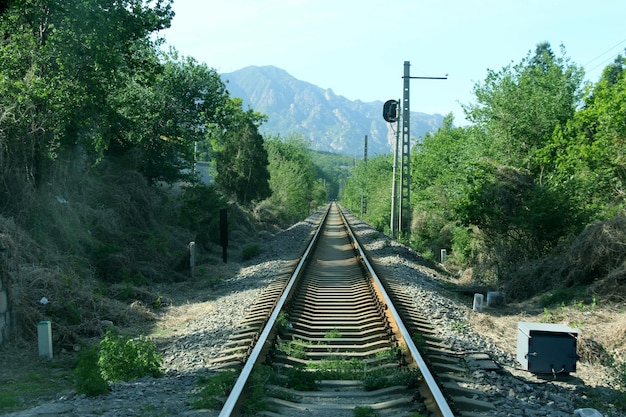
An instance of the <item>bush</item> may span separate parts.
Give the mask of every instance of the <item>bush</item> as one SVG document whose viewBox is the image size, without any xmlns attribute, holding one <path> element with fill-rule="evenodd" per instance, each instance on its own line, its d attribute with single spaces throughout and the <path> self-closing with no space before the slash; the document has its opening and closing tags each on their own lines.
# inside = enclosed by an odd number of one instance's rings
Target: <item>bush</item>
<svg viewBox="0 0 626 417">
<path fill-rule="evenodd" d="M 119 335 L 109 328 L 105 337 L 100 343 L 100 352 L 98 363 L 102 376 L 109 381 L 127 381 L 149 375 L 156 377 L 160 376 L 162 372 L 162 357 L 156 350 L 154 343 L 148 338 L 141 336 L 137 339 L 133 339 L 125 335 Z"/>
<path fill-rule="evenodd" d="M 88 396 L 95 396 L 109 392 L 108 391 L 108 384 L 101 374 L 98 364 L 98 348 L 96 344 L 79 355 L 77 365 L 74 370 L 75 382 L 75 387 L 78 393 L 84 394 Z"/>
<path fill-rule="evenodd" d="M 248 244 L 243 247 L 242 252 L 242 257 L 243 261 L 245 261 L 253 258 L 257 256 L 260 252 L 260 248 L 259 244 L 254 243 L 252 244 Z"/>
</svg>

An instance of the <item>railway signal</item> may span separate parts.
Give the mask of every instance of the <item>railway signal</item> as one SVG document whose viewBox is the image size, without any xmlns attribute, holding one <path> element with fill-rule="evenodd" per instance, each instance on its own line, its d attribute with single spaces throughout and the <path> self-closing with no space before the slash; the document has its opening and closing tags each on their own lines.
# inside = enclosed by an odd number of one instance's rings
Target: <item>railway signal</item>
<svg viewBox="0 0 626 417">
<path fill-rule="evenodd" d="M 389 123 L 393 123 L 397 121 L 398 117 L 397 110 L 398 104 L 399 104 L 397 100 L 389 100 L 384 103 L 383 108 L 383 119 Z"/>
<path fill-rule="evenodd" d="M 410 61 L 404 61 L 403 90 L 403 95 L 401 113 L 392 119 L 387 112 L 392 110 L 394 101 L 396 108 L 395 112 L 398 113 L 397 108 L 398 102 L 394 100 L 388 100 L 383 107 L 383 116 L 388 123 L 396 122 L 403 127 L 398 127 L 396 134 L 396 140 L 394 150 L 394 158 L 392 188 L 392 200 L 390 233 L 392 238 L 395 238 L 396 226 L 398 231 L 403 234 L 408 240 L 410 236 L 411 213 L 410 204 L 410 88 L 410 79 L 418 79 L 443 80 L 447 79 L 447 74 L 443 77 L 416 77 L 410 76 Z M 400 173 L 400 201 L 398 205 L 397 189 L 396 185 L 397 181 L 397 168 L 398 158 L 401 164 Z M 398 153 L 399 146 L 401 150 L 399 156 Z"/>
</svg>

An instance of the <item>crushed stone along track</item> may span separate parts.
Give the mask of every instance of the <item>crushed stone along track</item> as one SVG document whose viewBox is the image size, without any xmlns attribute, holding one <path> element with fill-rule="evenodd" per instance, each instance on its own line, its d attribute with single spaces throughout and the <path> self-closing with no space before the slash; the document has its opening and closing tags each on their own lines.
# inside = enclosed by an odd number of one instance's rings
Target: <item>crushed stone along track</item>
<svg viewBox="0 0 626 417">
<path fill-rule="evenodd" d="M 332 203 L 302 258 L 290 264 L 266 290 L 237 332 L 233 334 L 212 368 L 243 368 L 220 413 L 220 417 L 240 415 L 349 417 L 354 415 L 471 417 L 496 414 L 493 406 L 479 391 L 469 388 L 467 377 L 473 369 L 488 369 L 494 363 L 487 357 L 474 357 L 472 367 L 462 353 L 458 355 L 436 337 L 434 329 L 391 279 L 383 278 L 369 263 L 336 204 Z M 419 352 L 415 341 L 421 345 Z"/>
</svg>

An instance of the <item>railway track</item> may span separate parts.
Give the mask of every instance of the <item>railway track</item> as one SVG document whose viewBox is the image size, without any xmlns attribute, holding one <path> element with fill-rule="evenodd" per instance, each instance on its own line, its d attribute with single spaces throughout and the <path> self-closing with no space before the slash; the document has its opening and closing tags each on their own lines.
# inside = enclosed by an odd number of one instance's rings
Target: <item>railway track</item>
<svg viewBox="0 0 626 417">
<path fill-rule="evenodd" d="M 272 416 L 397 416 L 475 416 L 490 411 L 490 404 L 475 399 L 475 392 L 463 387 L 461 374 L 465 375 L 469 370 L 466 360 L 449 351 L 434 335 L 434 330 L 392 281 L 385 279 L 383 283 L 363 251 L 336 204 L 331 204 L 301 259 L 289 265 L 266 291 L 222 351 L 222 356 L 213 363 L 214 369 L 241 369 L 239 376 L 223 406 L 220 417 L 248 414 Z M 419 351 L 428 352 L 424 357 Z"/>
</svg>

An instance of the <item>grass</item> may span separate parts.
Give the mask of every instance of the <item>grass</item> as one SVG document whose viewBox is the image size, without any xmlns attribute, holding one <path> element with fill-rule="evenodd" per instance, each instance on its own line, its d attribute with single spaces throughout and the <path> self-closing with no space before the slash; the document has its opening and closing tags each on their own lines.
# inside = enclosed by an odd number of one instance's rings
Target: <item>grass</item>
<svg viewBox="0 0 626 417">
<path fill-rule="evenodd" d="M 306 359 L 306 347 L 308 344 L 306 341 L 298 339 L 294 339 L 290 341 L 284 341 L 279 338 L 278 339 L 277 347 L 278 351 L 283 352 L 285 355 L 300 359 Z"/>
<path fill-rule="evenodd" d="M 324 335 L 324 338 L 328 339 L 335 338 L 341 338 L 341 334 L 340 330 L 335 328 L 335 329 L 332 330 L 328 332 Z"/>
<path fill-rule="evenodd" d="M 381 363 L 397 363 L 399 352 L 398 347 L 378 352 L 369 359 L 375 359 L 377 364 L 374 368 L 368 361 L 352 357 L 348 354 L 343 358 L 328 358 L 316 361 L 310 360 L 306 365 L 284 371 L 287 380 L 286 387 L 296 390 L 315 390 L 318 380 L 357 380 L 362 381 L 364 389 L 369 391 L 396 385 L 403 385 L 412 386 L 420 376 L 419 371 L 395 369 L 377 369 Z M 306 359 L 308 342 L 300 339 L 283 340 L 278 336 L 277 349 L 285 355 L 299 359 Z M 335 329 L 325 333 L 325 339 L 338 338 L 342 337 L 339 330 Z M 323 342 L 318 342 L 315 346 L 326 346 Z"/>
<path fill-rule="evenodd" d="M 318 382 L 321 378 L 314 372 L 308 372 L 304 366 L 298 366 L 286 369 L 284 373 L 287 377 L 287 381 L 284 387 L 299 391 L 314 391 L 318 389 Z"/>
<path fill-rule="evenodd" d="M 372 407 L 366 406 L 356 406 L 354 410 L 354 417 L 379 417 L 380 415 L 371 408 Z"/>
<path fill-rule="evenodd" d="M 541 297 L 539 302 L 540 306 L 545 308 L 555 306 L 564 305 L 568 305 L 575 302 L 575 300 L 587 297 L 587 287 L 574 286 L 576 287 L 564 288 L 558 288 L 545 294 Z M 595 307 L 595 296 L 592 302 Z M 581 301 L 580 303 L 585 304 Z"/>
<path fill-rule="evenodd" d="M 223 406 L 224 402 L 231 391 L 239 375 L 240 370 L 234 370 L 231 369 L 218 372 L 210 376 L 201 377 L 198 382 L 198 388 L 191 403 L 195 409 L 219 409 Z M 275 374 L 269 366 L 265 365 L 259 365 L 254 368 L 250 377 L 248 385 L 248 394 L 245 401 L 244 408 L 246 415 L 255 415 L 260 411 L 268 409 L 268 405 L 265 399 L 267 395 L 266 388 L 270 383 L 275 383 Z"/>
<path fill-rule="evenodd" d="M 238 377 L 238 372 L 233 370 L 225 370 L 210 376 L 199 378 L 198 385 L 199 389 L 192 403 L 193 407 L 197 409 L 218 409 L 222 407 L 224 397 L 228 396 Z"/>
<path fill-rule="evenodd" d="M 283 369 L 282 373 L 283 377 L 279 377 L 279 372 L 265 365 L 256 367 L 251 377 L 249 393 L 245 406 L 246 412 L 252 415 L 268 408 L 266 401 L 268 384 L 277 385 L 297 391 L 314 391 L 318 389 L 318 381 L 325 379 L 354 379 L 363 381 L 363 388 L 367 390 L 373 390 L 396 385 L 404 385 L 408 387 L 415 387 L 421 375 L 417 369 L 413 370 L 368 370 L 366 362 L 352 358 L 350 359 L 340 359 L 316 361 L 311 361 L 306 365 Z M 194 408 L 207 408 L 216 409 L 221 407 L 224 399 L 230 392 L 237 377 L 237 371 L 221 371 L 212 376 L 202 378 L 199 383 L 199 388 L 193 402 Z M 386 356 L 391 359 L 393 355 L 389 352 Z"/>
<path fill-rule="evenodd" d="M 457 332 L 463 334 L 468 332 L 469 323 L 464 321 L 453 321 L 451 324 L 452 331 L 453 330 Z"/>
<path fill-rule="evenodd" d="M 275 382 L 275 375 L 270 366 L 264 365 L 260 365 L 255 367 L 250 376 L 250 389 L 244 405 L 244 409 L 247 415 L 257 415 L 259 411 L 268 410 L 268 405 L 266 399 L 267 395 L 266 388 L 269 384 Z"/>
<path fill-rule="evenodd" d="M 11 364 L 11 369 L 6 372 L 7 368 L 3 367 L 0 377 L 0 413 L 7 413 L 23 409 L 37 403 L 42 399 L 52 399 L 58 396 L 60 392 L 68 392 L 72 390 L 74 380 L 71 369 L 73 361 L 67 359 L 37 360 L 37 367 L 30 364 L 22 364 L 22 359 L 30 359 L 17 357 L 15 363 Z"/>
</svg>

